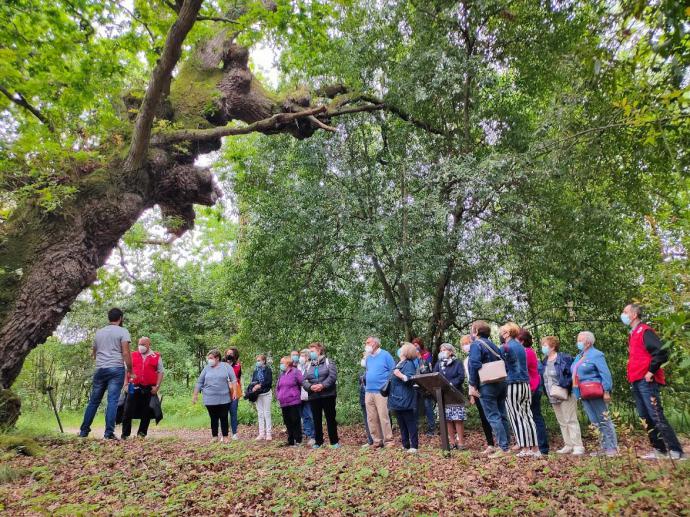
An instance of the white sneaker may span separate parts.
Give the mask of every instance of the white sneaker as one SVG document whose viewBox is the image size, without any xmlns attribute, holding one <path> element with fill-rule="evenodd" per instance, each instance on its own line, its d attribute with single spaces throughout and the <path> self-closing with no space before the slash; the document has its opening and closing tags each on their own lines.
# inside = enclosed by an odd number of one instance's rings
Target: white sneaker
<svg viewBox="0 0 690 517">
<path fill-rule="evenodd" d="M 232 436 L 232 440 L 237 440 L 239 439 L 238 434 L 233 434 Z"/>
<path fill-rule="evenodd" d="M 522 449 L 521 451 L 516 454 L 516 457 L 528 457 L 533 456 L 533 452 L 530 450 L 526 449 Z"/>
<path fill-rule="evenodd" d="M 558 455 L 559 454 L 568 454 L 573 453 L 574 449 L 572 447 L 568 446 L 564 446 L 564 447 L 556 451 Z"/>
<path fill-rule="evenodd" d="M 678 451 L 670 451 L 669 453 L 669 457 L 671 460 L 678 461 L 683 461 L 687 460 L 687 458 L 682 452 Z"/>
<path fill-rule="evenodd" d="M 487 446 L 485 450 L 480 453 L 483 455 L 488 455 L 492 454 L 495 450 L 495 448 L 491 446 Z"/>
<path fill-rule="evenodd" d="M 419 451 L 415 448 L 411 448 L 407 449 L 408 454 L 409 453 L 413 453 L 413 454 L 418 452 Z"/>
<path fill-rule="evenodd" d="M 226 438 L 221 436 L 219 439 L 219 443 L 224 443 L 225 439 Z"/>
<path fill-rule="evenodd" d="M 265 440 L 265 436 L 261 434 L 259 434 L 255 439 L 255 441 L 258 441 Z"/>
<path fill-rule="evenodd" d="M 640 456 L 640 459 L 645 460 L 658 460 L 667 459 L 669 455 L 662 453 L 662 452 L 655 449 L 642 456 Z"/>
<path fill-rule="evenodd" d="M 271 434 L 267 434 L 265 438 L 266 441 L 272 441 L 272 437 Z"/>
<path fill-rule="evenodd" d="M 532 451 L 531 454 L 534 457 L 542 457 L 542 455 L 541 451 L 537 450 L 536 451 Z"/>
<path fill-rule="evenodd" d="M 310 446 L 316 445 L 314 444 L 316 443 L 314 438 L 310 438 L 307 443 L 308 443 L 309 447 Z"/>
<path fill-rule="evenodd" d="M 573 448 L 572 455 L 575 456 L 581 456 L 585 454 L 585 448 L 582 446 L 577 446 Z"/>
</svg>

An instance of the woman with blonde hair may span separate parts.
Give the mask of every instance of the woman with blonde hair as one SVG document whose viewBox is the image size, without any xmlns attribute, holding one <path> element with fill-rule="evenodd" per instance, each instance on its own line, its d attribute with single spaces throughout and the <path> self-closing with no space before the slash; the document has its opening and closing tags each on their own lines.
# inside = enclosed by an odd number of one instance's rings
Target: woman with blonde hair
<svg viewBox="0 0 690 517">
<path fill-rule="evenodd" d="M 388 409 L 394 411 L 401 433 L 401 439 L 403 448 L 412 454 L 418 451 L 418 429 L 415 409 L 417 401 L 416 392 L 413 386 L 412 378 L 416 373 L 417 368 L 414 362 L 418 355 L 417 348 L 410 343 L 404 343 L 398 353 L 400 359 L 392 373 L 388 398 Z"/>
<path fill-rule="evenodd" d="M 503 343 L 507 376 L 507 383 L 506 408 L 516 443 L 516 447 L 521 450 L 517 453 L 517 457 L 541 456 L 541 453 L 537 447 L 538 443 L 536 428 L 531 409 L 531 394 L 525 349 L 516 339 L 521 329 L 515 322 L 508 322 L 499 329 L 499 334 Z"/>
</svg>

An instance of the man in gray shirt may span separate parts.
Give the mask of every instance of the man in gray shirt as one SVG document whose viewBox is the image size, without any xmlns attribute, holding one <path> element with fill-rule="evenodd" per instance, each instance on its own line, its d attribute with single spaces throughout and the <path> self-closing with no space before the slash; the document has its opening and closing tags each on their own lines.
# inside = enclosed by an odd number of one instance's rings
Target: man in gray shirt
<svg viewBox="0 0 690 517">
<path fill-rule="evenodd" d="M 92 351 L 92 355 L 96 362 L 91 394 L 80 430 L 79 437 L 86 437 L 91 430 L 91 426 L 106 390 L 108 394 L 105 420 L 106 424 L 104 438 L 109 439 L 117 439 L 114 433 L 118 399 L 124 384 L 125 376 L 125 370 L 130 373 L 130 378 L 134 380 L 130 350 L 131 334 L 122 326 L 123 320 L 123 312 L 117 308 L 111 308 L 108 313 L 109 324 L 96 332 Z"/>
</svg>

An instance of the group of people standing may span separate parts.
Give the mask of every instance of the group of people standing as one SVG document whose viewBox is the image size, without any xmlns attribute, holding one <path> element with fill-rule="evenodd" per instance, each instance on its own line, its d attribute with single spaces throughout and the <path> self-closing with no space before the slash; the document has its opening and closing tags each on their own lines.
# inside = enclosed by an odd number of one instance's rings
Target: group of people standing
<svg viewBox="0 0 690 517">
<path fill-rule="evenodd" d="M 453 344 L 442 343 L 435 364 L 420 338 L 401 345 L 396 358 L 382 348 L 380 339 L 371 335 L 365 341 L 361 365 L 364 370 L 360 378 L 360 402 L 364 416 L 367 441 L 364 447 L 378 448 L 394 446 L 390 414 L 396 416 L 403 448 L 414 454 L 419 447 L 418 414 L 424 410 L 428 434 L 435 434 L 434 400 L 414 383 L 416 374 L 438 372 L 455 388 L 464 392 L 464 383 L 467 378 L 467 400 L 477 408 L 487 445 L 482 454 L 499 457 L 514 451 L 518 457 L 539 456 L 549 453 L 547 430 L 541 410 L 541 398 L 546 395 L 558 421 L 564 444 L 557 454 L 585 454 L 577 414 L 578 400 L 598 432 L 600 448 L 591 455 L 618 455 L 617 433 L 608 408 L 613 387 L 612 377 L 603 352 L 595 347 L 595 334 L 584 330 L 577 335 L 576 345 L 579 352 L 574 358 L 560 350 L 560 340 L 555 335 L 541 338 L 541 361 L 534 350 L 532 334 L 510 321 L 499 328 L 499 345 L 490 340 L 491 326 L 484 321 L 474 321 L 469 335 L 461 337 L 462 362 Z M 105 438 L 113 440 L 118 395 L 127 381 L 131 398 L 131 409 L 125 408 L 122 439 L 129 437 L 133 410 L 148 406 L 151 396 L 157 396 L 164 375 L 162 357 L 151 349 L 150 339 L 141 337 L 136 352 L 129 351 L 130 335 L 124 327 L 122 310 L 110 309 L 110 324 L 97 332 L 92 353 L 96 361 L 92 390 L 79 435 L 86 437 L 103 395 L 108 392 Z M 323 343 L 315 342 L 280 359 L 275 391 L 287 432 L 287 446 L 299 446 L 305 441 L 315 449 L 324 446 L 323 423 L 324 416 L 331 448 L 340 448 L 336 415 L 337 367 L 326 355 Z M 196 404 L 200 392 L 209 415 L 213 438 L 223 442 L 232 433 L 232 439 L 238 439 L 238 403 L 242 397 L 256 404 L 259 431 L 256 440 L 272 440 L 271 408 L 274 376 L 264 353 L 257 356 L 249 385 L 243 390 L 241 383 L 242 371 L 237 348 L 229 348 L 224 357 L 215 349 L 208 353 L 207 362 L 196 383 L 192 400 Z M 666 383 L 662 366 L 669 358 L 654 330 L 642 322 L 640 306 L 633 304 L 626 306 L 620 320 L 631 327 L 627 373 L 640 417 L 644 419 L 653 449 L 643 459 L 684 459 L 683 449 L 663 412 L 659 388 Z M 465 404 L 446 404 L 444 415 L 451 446 L 456 449 L 466 449 L 464 433 Z M 137 435 L 146 436 L 149 420 L 143 417 Z"/>
</svg>

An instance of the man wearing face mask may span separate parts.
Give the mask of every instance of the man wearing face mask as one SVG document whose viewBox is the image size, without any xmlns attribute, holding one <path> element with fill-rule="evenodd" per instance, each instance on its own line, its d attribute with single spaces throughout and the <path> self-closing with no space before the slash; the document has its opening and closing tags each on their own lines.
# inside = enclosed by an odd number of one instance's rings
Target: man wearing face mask
<svg viewBox="0 0 690 517">
<path fill-rule="evenodd" d="M 684 453 L 675 433 L 665 417 L 661 403 L 660 392 L 660 387 L 666 384 L 664 372 L 662 365 L 668 361 L 668 353 L 663 347 L 662 342 L 652 328 L 641 321 L 642 315 L 641 307 L 636 304 L 628 304 L 621 315 L 621 321 L 626 325 L 631 327 L 628 341 L 629 347 L 629 355 L 627 367 L 627 378 L 630 383 L 639 415 L 646 422 L 649 439 L 654 449 L 641 458 L 651 460 L 661 459 L 669 457 L 675 460 L 684 459 Z"/>
<path fill-rule="evenodd" d="M 394 445 L 392 429 L 389 416 L 387 399 L 379 392 L 391 376 L 396 364 L 390 353 L 381 348 L 380 341 L 377 337 L 370 336 L 366 339 L 365 346 L 366 357 L 365 362 L 365 401 L 369 431 L 373 440 L 372 448 L 377 448 Z"/>
<path fill-rule="evenodd" d="M 127 383 L 129 391 L 127 401 L 125 405 L 122 426 L 122 440 L 127 439 L 131 433 L 132 418 L 140 417 L 140 423 L 137 433 L 139 437 L 146 437 L 151 417 L 149 406 L 152 397 L 158 393 L 164 374 L 163 362 L 159 353 L 152 351 L 150 337 L 141 337 L 138 342 L 137 350 L 131 353 L 133 377 L 128 375 Z"/>
</svg>

